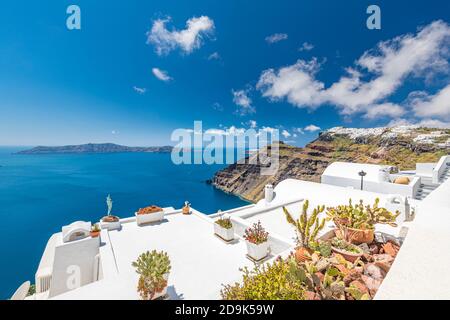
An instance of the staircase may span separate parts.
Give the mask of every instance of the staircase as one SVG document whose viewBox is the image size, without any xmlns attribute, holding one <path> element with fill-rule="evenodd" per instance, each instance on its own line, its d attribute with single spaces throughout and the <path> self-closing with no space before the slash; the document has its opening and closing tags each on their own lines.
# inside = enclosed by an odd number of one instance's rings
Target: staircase
<svg viewBox="0 0 450 320">
<path fill-rule="evenodd" d="M 450 167 L 448 164 L 447 167 L 444 172 L 440 178 L 440 183 L 442 183 L 448 179 L 450 178 Z"/>
<path fill-rule="evenodd" d="M 450 166 L 447 166 L 446 170 L 444 172 L 440 178 L 439 183 L 440 184 L 433 184 L 430 178 L 421 177 L 421 184 L 419 189 L 415 197 L 415 199 L 419 200 L 423 200 L 442 183 L 448 179 L 450 178 Z"/>
</svg>

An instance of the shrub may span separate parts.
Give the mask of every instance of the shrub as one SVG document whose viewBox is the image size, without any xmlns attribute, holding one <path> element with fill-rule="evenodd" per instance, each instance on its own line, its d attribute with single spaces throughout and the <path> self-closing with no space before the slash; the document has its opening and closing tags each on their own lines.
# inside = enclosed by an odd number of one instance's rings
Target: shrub
<svg viewBox="0 0 450 320">
<path fill-rule="evenodd" d="M 224 286 L 221 292 L 222 298 L 226 300 L 305 300 L 305 291 L 302 282 L 291 276 L 291 269 L 288 262 L 280 259 L 271 264 L 268 264 L 261 267 L 256 267 L 251 271 L 246 268 L 242 270 L 244 274 L 242 284 L 236 283 L 233 285 Z"/>
<path fill-rule="evenodd" d="M 143 300 L 152 300 L 156 293 L 161 292 L 167 285 L 167 280 L 164 276 L 169 273 L 171 269 L 170 260 L 167 253 L 154 251 L 150 252 L 148 251 L 140 255 L 137 261 L 133 262 L 132 266 L 136 268 L 136 272 L 140 275 L 138 286 L 138 290 Z"/>
<path fill-rule="evenodd" d="M 224 218 L 222 217 L 217 220 L 214 222 L 223 228 L 227 229 L 231 229 L 233 226 L 230 218 Z"/>
<path fill-rule="evenodd" d="M 245 231 L 244 238 L 246 240 L 250 242 L 251 243 L 258 244 L 256 245 L 261 244 L 267 241 L 269 233 L 265 231 L 260 222 L 254 224 L 251 228 L 249 228 Z"/>
</svg>

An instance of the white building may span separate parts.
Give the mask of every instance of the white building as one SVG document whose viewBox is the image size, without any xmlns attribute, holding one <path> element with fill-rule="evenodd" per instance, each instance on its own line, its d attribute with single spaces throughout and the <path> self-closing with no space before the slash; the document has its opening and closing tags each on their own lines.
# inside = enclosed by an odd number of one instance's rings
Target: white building
<svg viewBox="0 0 450 320">
<path fill-rule="evenodd" d="M 398 210 L 402 213 L 397 219 L 398 227 L 378 226 L 376 231 L 401 239 L 404 243 L 390 272 L 380 288 L 375 298 L 382 299 L 450 298 L 450 277 L 445 276 L 450 264 L 450 200 L 450 184 L 448 168 L 449 157 L 444 157 L 437 164 L 420 166 L 421 172 L 398 173 L 410 176 L 413 181 L 421 180 L 427 173 L 430 179 L 437 175 L 436 188 L 423 196 L 423 200 L 417 199 L 409 192 L 416 186 L 402 185 L 403 189 L 389 182 L 379 180 L 380 166 L 361 164 L 335 163 L 326 170 L 320 184 L 291 179 L 284 180 L 274 188 L 267 186 L 266 198 L 255 204 L 223 212 L 232 218 L 237 240 L 227 244 L 213 235 L 213 224 L 218 215 L 206 215 L 193 209 L 192 215 L 183 215 L 181 211 L 173 208 L 164 208 L 165 216 L 164 221 L 139 227 L 134 216 L 120 221 L 121 228 L 117 230 L 101 230 L 101 240 L 84 236 L 82 224 L 78 223 L 51 236 L 43 254 L 36 276 L 37 294 L 27 299 L 140 299 L 136 289 L 138 276 L 131 264 L 143 252 L 154 249 L 167 252 L 171 260 L 172 269 L 169 280 L 168 296 L 172 299 L 219 299 L 222 285 L 236 282 L 241 279 L 240 267 L 253 267 L 253 262 L 246 257 L 246 245 L 242 238 L 245 229 L 258 220 L 270 233 L 269 241 L 271 250 L 269 262 L 279 256 L 286 256 L 295 248 L 294 231 L 286 221 L 282 209 L 283 205 L 298 215 L 305 200 L 310 200 L 310 208 L 319 205 L 333 206 L 347 203 L 349 199 L 371 203 L 379 197 L 380 204 L 393 211 Z M 358 174 L 361 170 L 367 173 L 362 191 Z M 80 239 L 70 237 L 69 232 L 76 232 Z M 331 225 L 324 228 L 323 233 L 330 231 Z"/>
</svg>

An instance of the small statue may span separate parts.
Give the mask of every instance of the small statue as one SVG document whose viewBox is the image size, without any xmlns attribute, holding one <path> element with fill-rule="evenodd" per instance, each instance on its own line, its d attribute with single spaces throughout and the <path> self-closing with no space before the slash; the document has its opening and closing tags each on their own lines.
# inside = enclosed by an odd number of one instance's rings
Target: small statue
<svg viewBox="0 0 450 320">
<path fill-rule="evenodd" d="M 111 196 L 108 194 L 106 201 L 108 209 L 108 211 L 107 215 L 110 216 L 111 216 L 111 214 L 113 203 Z"/>
<path fill-rule="evenodd" d="M 109 223 L 119 222 L 120 218 L 111 214 L 113 205 L 113 203 L 112 199 L 110 195 L 109 194 L 106 200 L 107 207 L 108 209 L 107 216 L 106 216 L 102 218 L 102 222 Z"/>
<path fill-rule="evenodd" d="M 186 201 L 182 211 L 184 215 L 188 215 L 191 214 L 190 205 L 191 204 L 187 201 Z"/>
</svg>

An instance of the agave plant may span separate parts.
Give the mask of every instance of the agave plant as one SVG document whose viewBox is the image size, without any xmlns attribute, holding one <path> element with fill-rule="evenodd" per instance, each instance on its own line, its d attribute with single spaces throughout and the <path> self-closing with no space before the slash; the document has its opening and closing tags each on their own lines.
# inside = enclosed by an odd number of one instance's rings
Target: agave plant
<svg viewBox="0 0 450 320">
<path fill-rule="evenodd" d="M 319 232 L 324 228 L 326 220 L 324 219 L 319 219 L 318 215 L 323 212 L 324 212 L 325 208 L 324 206 L 319 206 L 313 210 L 313 212 L 309 218 L 308 215 L 309 202 L 310 201 L 306 200 L 303 205 L 302 212 L 299 219 L 295 220 L 289 212 L 285 206 L 283 208 L 287 221 L 296 228 L 297 234 L 297 239 L 299 246 L 306 248 L 310 248 L 315 241 Z"/>
</svg>

